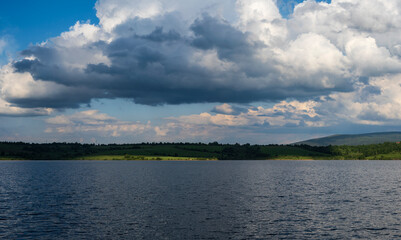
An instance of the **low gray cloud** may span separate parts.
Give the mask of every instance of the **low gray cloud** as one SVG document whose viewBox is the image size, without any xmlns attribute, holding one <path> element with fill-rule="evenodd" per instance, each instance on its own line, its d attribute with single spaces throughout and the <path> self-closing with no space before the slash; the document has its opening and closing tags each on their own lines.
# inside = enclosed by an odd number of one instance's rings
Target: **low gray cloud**
<svg viewBox="0 0 401 240">
<path fill-rule="evenodd" d="M 99 97 L 101 96 L 98 90 L 94 90 L 85 88 L 68 88 L 59 93 L 47 94 L 46 96 L 17 98 L 7 98 L 8 101 L 13 103 L 13 105 L 22 108 L 30 109 L 31 108 L 52 108 L 56 109 L 71 108 L 79 108 L 83 104 L 90 105 L 91 100 L 95 97 Z"/>
<path fill-rule="evenodd" d="M 247 41 L 246 34 L 233 27 L 227 22 L 212 17 L 206 14 L 204 14 L 202 18 L 198 19 L 197 18 L 190 28 L 196 36 L 191 43 L 196 47 L 205 50 L 216 48 L 221 58 L 230 59 L 236 55 L 245 55 L 252 54 L 253 49 Z"/>
<path fill-rule="evenodd" d="M 181 38 L 180 34 L 173 30 L 171 30 L 167 32 L 163 32 L 163 27 L 156 27 L 154 31 L 147 35 L 142 36 L 142 38 L 153 41 L 158 42 L 171 41 L 178 40 Z"/>
</svg>

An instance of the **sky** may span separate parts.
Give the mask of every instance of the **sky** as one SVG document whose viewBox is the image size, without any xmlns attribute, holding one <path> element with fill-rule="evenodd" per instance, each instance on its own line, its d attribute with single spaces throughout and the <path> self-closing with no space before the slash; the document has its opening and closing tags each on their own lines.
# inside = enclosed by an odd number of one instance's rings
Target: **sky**
<svg viewBox="0 0 401 240">
<path fill-rule="evenodd" d="M 0 16 L 0 141 L 113 143 L 158 142 L 208 142 L 265 144 L 276 143 L 290 143 L 306 139 L 336 134 L 346 134 L 401 130 L 401 3 L 397 0 L 334 0 L 330 1 L 298 0 L 108 0 L 89 1 L 69 0 L 44 0 L 30 1 L 16 0 L 1 3 Z"/>
</svg>

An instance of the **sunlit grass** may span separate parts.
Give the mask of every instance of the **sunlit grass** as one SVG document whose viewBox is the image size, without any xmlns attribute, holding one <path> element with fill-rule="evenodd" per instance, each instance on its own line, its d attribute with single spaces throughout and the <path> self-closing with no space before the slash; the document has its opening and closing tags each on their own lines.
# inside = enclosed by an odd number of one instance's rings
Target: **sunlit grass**
<svg viewBox="0 0 401 240">
<path fill-rule="evenodd" d="M 380 154 L 373 156 L 366 157 L 368 158 L 366 159 L 373 160 L 401 160 L 401 153 L 397 152 L 392 152 L 394 153 Z"/>
</svg>

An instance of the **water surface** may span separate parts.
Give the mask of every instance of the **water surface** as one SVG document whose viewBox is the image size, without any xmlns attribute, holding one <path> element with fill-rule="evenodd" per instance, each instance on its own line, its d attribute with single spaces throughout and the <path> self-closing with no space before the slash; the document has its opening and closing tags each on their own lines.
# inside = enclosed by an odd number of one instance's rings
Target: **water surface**
<svg viewBox="0 0 401 240">
<path fill-rule="evenodd" d="M 0 238 L 11 239 L 144 239 L 267 239 L 331 239 L 360 238 L 393 239 L 400 238 L 401 208 L 401 161 L 230 161 L 200 162 L 72 161 L 0 161 Z"/>
</svg>

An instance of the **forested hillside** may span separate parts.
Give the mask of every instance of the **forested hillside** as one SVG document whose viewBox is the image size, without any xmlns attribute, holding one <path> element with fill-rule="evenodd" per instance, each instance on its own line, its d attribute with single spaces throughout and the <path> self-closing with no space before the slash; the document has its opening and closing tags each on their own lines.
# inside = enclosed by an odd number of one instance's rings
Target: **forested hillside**
<svg viewBox="0 0 401 240">
<path fill-rule="evenodd" d="M 341 145 L 361 145 L 378 144 L 388 142 L 397 142 L 401 141 L 401 132 L 379 132 L 377 133 L 355 134 L 340 135 L 336 135 L 320 138 L 312 139 L 295 143 L 293 144 L 297 145 L 304 144 L 314 146 L 318 146 Z"/>
</svg>

